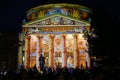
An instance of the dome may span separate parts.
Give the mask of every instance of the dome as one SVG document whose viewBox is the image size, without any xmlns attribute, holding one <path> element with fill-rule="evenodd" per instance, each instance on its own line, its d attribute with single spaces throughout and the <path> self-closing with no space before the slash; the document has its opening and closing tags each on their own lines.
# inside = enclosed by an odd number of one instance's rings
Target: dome
<svg viewBox="0 0 120 80">
<path fill-rule="evenodd" d="M 89 21 L 89 18 L 88 20 L 90 13 L 91 15 L 92 11 L 90 8 L 83 6 L 77 5 L 79 4 L 73 4 L 62 3 L 58 4 L 53 4 L 41 5 L 37 7 L 33 8 L 31 8 L 31 9 L 27 11 L 26 15 L 28 23 L 30 21 L 32 21 L 45 18 L 46 17 L 54 15 L 59 15 L 66 16 L 76 19 L 80 20 L 84 20 Z"/>
</svg>

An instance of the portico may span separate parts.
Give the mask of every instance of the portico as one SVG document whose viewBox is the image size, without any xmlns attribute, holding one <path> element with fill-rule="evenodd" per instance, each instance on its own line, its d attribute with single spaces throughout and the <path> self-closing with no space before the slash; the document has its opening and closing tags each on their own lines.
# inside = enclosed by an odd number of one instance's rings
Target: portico
<svg viewBox="0 0 120 80">
<path fill-rule="evenodd" d="M 22 31 L 20 34 L 20 39 L 21 45 L 19 48 L 18 59 L 18 63 L 20 64 L 24 64 L 25 66 L 25 68 L 29 68 L 35 66 L 39 69 L 40 67 L 38 59 L 39 59 L 41 53 L 43 55 L 45 59 L 45 66 L 50 67 L 75 67 L 80 67 L 82 66 L 83 68 L 90 67 L 89 49 L 87 38 L 87 35 L 91 34 L 91 26 L 89 21 L 87 21 L 89 17 L 90 16 L 88 16 L 91 12 L 89 8 L 77 5 L 71 4 L 53 4 L 55 5 L 47 4 L 49 5 L 45 5 L 34 8 L 29 10 L 27 13 L 28 22 L 24 23 L 22 27 Z M 72 6 L 73 8 L 70 7 Z"/>
</svg>

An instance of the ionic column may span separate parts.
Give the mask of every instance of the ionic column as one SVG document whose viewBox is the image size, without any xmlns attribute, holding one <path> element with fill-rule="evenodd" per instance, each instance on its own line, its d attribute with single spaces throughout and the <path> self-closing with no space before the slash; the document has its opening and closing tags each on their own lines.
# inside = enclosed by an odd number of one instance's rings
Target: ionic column
<svg viewBox="0 0 120 80">
<path fill-rule="evenodd" d="M 21 37 L 22 39 L 22 36 L 24 35 L 20 34 L 19 41 L 18 53 L 17 57 L 18 55 L 18 62 L 17 60 L 18 65 L 24 64 L 23 63 L 23 55 L 22 57 L 23 51 L 23 46 L 25 46 L 21 43 L 23 43 Z M 18 68 L 19 68 L 19 67 L 18 66 Z"/>
<path fill-rule="evenodd" d="M 86 63 L 87 61 L 86 67 L 90 68 L 90 57 L 88 52 L 89 50 L 88 45 L 88 41 L 86 39 L 86 50 L 85 48 L 86 52 Z"/>
<path fill-rule="evenodd" d="M 41 51 L 40 42 L 41 44 L 41 36 L 40 35 L 36 35 L 37 39 L 37 43 L 36 48 L 37 49 L 36 52 L 36 66 L 38 70 L 40 70 L 39 59 Z"/>
<path fill-rule="evenodd" d="M 50 52 L 49 57 L 50 57 L 49 59 L 50 63 L 49 61 L 49 65 L 52 69 L 54 66 L 54 38 L 55 36 L 50 34 L 49 36 L 50 40 Z"/>
<path fill-rule="evenodd" d="M 75 40 L 74 45 L 75 43 L 74 49 L 75 53 L 74 54 L 74 66 L 77 67 L 79 66 L 79 60 L 78 47 L 78 35 L 76 33 L 74 36 L 74 42 Z"/>
<path fill-rule="evenodd" d="M 25 41 L 25 68 L 29 68 L 30 66 L 30 39 L 31 37 L 30 36 L 26 36 Z"/>
<path fill-rule="evenodd" d="M 41 35 L 37 35 L 38 41 L 38 50 L 37 54 L 38 52 L 38 57 L 40 57 L 40 55 L 42 52 L 42 47 L 41 43 L 42 45 L 42 40 L 43 36 Z"/>
<path fill-rule="evenodd" d="M 29 60 L 30 64 L 29 67 L 32 67 L 32 63 L 31 65 L 32 60 L 30 55 L 31 55 L 33 48 L 33 40 L 34 42 L 33 37 L 31 34 L 31 38 L 29 42 L 29 51 L 30 49 L 29 53 L 30 59 L 29 57 L 30 61 Z"/>
<path fill-rule="evenodd" d="M 63 35 L 64 47 L 64 67 L 67 67 L 67 59 L 66 46 L 66 35 Z"/>
<path fill-rule="evenodd" d="M 19 46 L 18 51 L 18 63 L 19 65 L 23 64 L 23 60 L 22 53 L 22 46 Z"/>
</svg>

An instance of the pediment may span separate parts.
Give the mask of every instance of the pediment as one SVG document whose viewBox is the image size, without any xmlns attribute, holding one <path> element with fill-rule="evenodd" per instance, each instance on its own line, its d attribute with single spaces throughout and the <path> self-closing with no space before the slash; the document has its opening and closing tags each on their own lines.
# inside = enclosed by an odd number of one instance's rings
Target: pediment
<svg viewBox="0 0 120 80">
<path fill-rule="evenodd" d="M 28 26 L 33 27 L 37 27 L 50 26 L 71 26 L 69 25 L 74 26 L 90 26 L 90 23 L 82 20 L 78 20 L 73 18 L 61 15 L 55 15 L 51 16 L 44 18 L 34 21 L 27 23 L 24 25 L 22 26 L 25 27 L 30 27 Z"/>
</svg>

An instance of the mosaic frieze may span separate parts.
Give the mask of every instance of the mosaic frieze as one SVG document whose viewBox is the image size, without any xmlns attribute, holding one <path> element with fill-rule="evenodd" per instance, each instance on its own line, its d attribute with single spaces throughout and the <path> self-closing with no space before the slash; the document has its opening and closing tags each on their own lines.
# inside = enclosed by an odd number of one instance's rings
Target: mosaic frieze
<svg viewBox="0 0 120 80">
<path fill-rule="evenodd" d="M 55 16 L 51 18 L 48 18 L 39 22 L 35 23 L 35 25 L 41 25 L 39 26 L 44 25 L 85 25 L 85 23 L 80 22 L 70 19 L 58 16 Z"/>
</svg>

